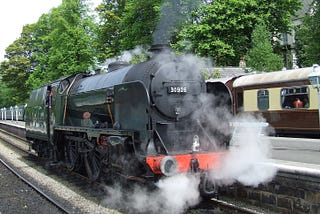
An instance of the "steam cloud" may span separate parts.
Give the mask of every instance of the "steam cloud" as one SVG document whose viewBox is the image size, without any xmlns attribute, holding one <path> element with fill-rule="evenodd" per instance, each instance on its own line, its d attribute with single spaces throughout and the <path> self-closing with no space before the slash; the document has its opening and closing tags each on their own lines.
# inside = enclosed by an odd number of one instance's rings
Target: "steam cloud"
<svg viewBox="0 0 320 214">
<path fill-rule="evenodd" d="M 235 182 L 239 182 L 245 185 L 254 186 L 270 181 L 276 175 L 276 168 L 271 166 L 269 157 L 271 144 L 266 140 L 261 138 L 264 127 L 259 126 L 263 120 L 249 115 L 236 117 L 234 118 L 223 105 L 216 107 L 213 104 L 225 99 L 224 97 L 215 97 L 212 95 L 206 95 L 201 98 L 202 108 L 193 113 L 194 124 L 197 125 L 196 121 L 204 122 L 207 126 L 207 131 L 210 135 L 210 130 L 213 126 L 220 133 L 224 135 L 230 135 L 232 130 L 229 127 L 229 121 L 236 121 L 232 124 L 240 125 L 231 140 L 232 144 L 219 169 L 210 172 L 210 179 L 218 185 L 229 185 Z M 175 176 L 165 178 L 161 180 L 156 184 L 159 189 L 152 191 L 136 185 L 132 190 L 124 190 L 116 186 L 107 186 L 108 195 L 102 203 L 106 205 L 124 210 L 128 213 L 160 213 L 183 213 L 190 207 L 197 205 L 201 201 L 198 187 L 201 180 L 196 175 L 184 174 L 180 174 Z M 154 35 L 154 44 L 167 44 L 173 32 L 174 26 L 182 21 L 179 17 L 174 19 L 172 18 L 176 16 L 178 9 L 164 5 L 161 12 L 169 12 L 173 15 L 163 15 L 161 20 Z M 183 56 L 183 63 L 179 68 L 184 69 L 185 67 L 192 68 L 199 71 L 199 68 L 210 67 L 205 60 L 191 55 Z M 139 47 L 132 51 L 124 52 L 120 60 L 125 61 L 129 61 L 132 54 L 142 51 Z M 215 148 L 219 148 L 221 143 L 219 138 L 214 134 L 208 137 L 215 144 Z M 164 58 L 159 57 L 157 59 L 161 65 L 169 61 L 168 56 L 163 55 Z M 169 4 L 178 5 L 179 0 L 174 0 Z M 180 79 L 176 76 L 170 76 L 171 79 Z M 182 72 L 177 72 L 181 75 L 190 75 Z M 197 73 L 192 73 L 191 75 L 200 75 Z M 175 72 L 171 75 L 177 75 Z"/>
<path fill-rule="evenodd" d="M 231 145 L 219 169 L 214 170 L 210 172 L 210 179 L 219 186 L 226 185 L 230 185 L 235 182 L 239 182 L 245 185 L 254 186 L 271 181 L 275 175 L 277 170 L 270 164 L 271 160 L 269 159 L 271 144 L 262 135 L 265 131 L 265 127 L 260 125 L 265 121 L 261 118 L 257 118 L 251 115 L 242 115 L 234 117 L 224 108 L 220 107 L 216 109 L 211 107 L 212 103 L 212 97 L 208 96 L 202 97 L 203 107 L 202 109 L 195 113 L 194 117 L 200 119 L 205 115 L 206 121 L 211 123 L 210 126 L 220 127 L 219 132 L 226 134 L 230 134 L 230 129 L 226 126 L 222 125 L 221 117 L 227 118 L 228 121 L 233 121 L 234 126 L 237 126 L 237 130 L 233 135 L 231 141 Z M 139 186 L 135 186 L 131 191 L 123 190 L 119 187 L 106 187 L 110 195 L 102 202 L 106 205 L 123 210 L 127 213 L 163 213 L 167 214 L 176 213 L 185 213 L 189 208 L 198 204 L 201 200 L 198 187 L 201 179 L 196 175 L 190 174 L 179 174 L 174 176 L 161 179 L 156 185 L 158 189 L 151 191 L 146 188 Z M 218 143 L 215 145 L 219 148 L 218 138 L 213 141 Z M 201 116 L 201 113 L 207 112 Z"/>
<path fill-rule="evenodd" d="M 134 49 L 130 50 L 123 51 L 120 55 L 114 58 L 109 58 L 107 59 L 101 64 L 98 66 L 103 70 L 108 70 L 108 68 L 109 64 L 110 64 L 117 61 L 121 61 L 130 63 L 132 59 L 134 56 L 143 54 L 147 56 L 148 55 L 149 55 L 148 51 L 140 46 L 136 46 Z"/>
<path fill-rule="evenodd" d="M 162 4 L 161 7 L 161 15 L 160 20 L 157 25 L 156 28 L 155 32 L 153 34 L 153 44 L 168 44 L 176 28 L 180 26 L 183 22 L 187 20 L 192 10 L 196 9 L 197 7 L 201 2 L 202 1 L 196 0 L 185 1 L 177 0 L 169 0 Z"/>
<path fill-rule="evenodd" d="M 271 181 L 275 175 L 277 171 L 276 167 L 270 164 L 273 161 L 269 159 L 271 144 L 266 138 L 262 138 L 262 134 L 264 134 L 265 129 L 262 125 L 263 119 L 257 119 L 251 115 L 242 115 L 234 119 L 234 123 L 237 127 L 237 130 L 232 137 L 230 148 L 220 168 L 217 170 L 211 172 L 211 180 L 221 185 L 229 185 L 237 181 L 245 185 L 257 187 L 259 184 Z"/>
<path fill-rule="evenodd" d="M 158 213 L 160 212 L 165 214 L 182 213 L 186 211 L 190 207 L 195 205 L 199 203 L 200 199 L 200 195 L 198 191 L 198 186 L 200 181 L 197 176 L 188 176 L 185 174 L 179 174 L 179 175 L 168 177 L 159 181 L 156 185 L 159 186 L 157 190 L 151 192 L 144 188 L 137 186 L 130 192 L 126 192 L 122 190 L 118 187 L 106 187 L 108 192 L 110 196 L 103 201 L 103 203 L 113 207 L 123 209 L 129 213 Z"/>
<path fill-rule="evenodd" d="M 195 121 L 198 120 L 206 124 L 205 130 L 209 136 L 211 143 L 213 143 L 215 148 L 223 150 L 221 142 L 224 136 L 231 136 L 230 146 L 225 156 L 219 169 L 216 169 L 210 172 L 210 180 L 218 185 L 230 185 L 237 182 L 250 186 L 257 186 L 262 183 L 266 183 L 272 180 L 277 171 L 276 167 L 272 165 L 272 161 L 269 157 L 271 152 L 271 143 L 263 136 L 267 135 L 266 130 L 266 125 L 265 120 L 261 117 L 248 114 L 241 114 L 237 116 L 233 116 L 224 104 L 225 97 L 222 95 L 214 95 L 206 94 L 201 98 L 202 108 L 195 112 L 194 111 L 193 117 Z M 229 122 L 231 122 L 232 126 L 231 128 Z"/>
<path fill-rule="evenodd" d="M 221 139 L 216 134 L 217 132 L 226 135 L 231 135 L 232 130 L 229 126 L 230 121 L 237 126 L 237 131 L 232 134 L 231 145 L 219 169 L 214 170 L 210 172 L 210 180 L 218 185 L 229 185 L 235 182 L 239 182 L 245 185 L 252 186 L 258 186 L 259 184 L 269 182 L 276 175 L 276 168 L 271 165 L 269 157 L 270 153 L 270 144 L 266 139 L 261 137 L 264 132 L 265 127 L 260 125 L 265 121 L 261 118 L 257 118 L 251 115 L 242 115 L 235 117 L 231 115 L 228 109 L 223 105 L 216 107 L 217 103 L 223 104 L 225 97 L 218 95 L 214 96 L 208 94 L 201 97 L 202 108 L 193 113 L 194 125 L 198 125 L 195 121 L 200 121 L 206 124 L 207 133 L 212 135 L 208 138 L 215 144 L 214 148 L 221 149 Z M 151 192 L 144 188 L 135 186 L 131 192 L 124 191 L 116 187 L 107 187 L 109 195 L 103 202 L 116 208 L 120 207 L 131 213 L 157 213 L 160 209 L 162 213 L 183 213 L 190 207 L 194 206 L 200 202 L 200 195 L 198 187 L 200 181 L 197 176 L 188 174 L 182 174 L 166 178 L 161 180 L 157 183 L 158 189 Z M 207 67 L 206 61 L 200 58 L 191 55 L 183 56 L 182 64 L 199 71 L 200 67 Z M 162 58 L 159 54 L 159 64 L 167 62 L 166 55 Z M 191 74 L 181 74 L 184 75 L 200 75 L 197 73 Z M 173 76 L 169 78 L 178 78 L 177 76 Z M 210 132 L 214 128 L 216 132 Z M 173 73 L 172 75 L 178 75 Z"/>
</svg>

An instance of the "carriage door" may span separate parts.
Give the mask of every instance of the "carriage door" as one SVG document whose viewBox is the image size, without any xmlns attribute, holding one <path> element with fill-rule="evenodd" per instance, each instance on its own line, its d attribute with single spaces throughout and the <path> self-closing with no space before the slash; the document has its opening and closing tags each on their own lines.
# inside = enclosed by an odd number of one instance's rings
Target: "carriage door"
<svg viewBox="0 0 320 214">
<path fill-rule="evenodd" d="M 243 106 L 243 89 L 241 88 L 237 89 L 235 89 L 235 111 L 233 112 L 238 113 L 244 111 Z"/>
</svg>

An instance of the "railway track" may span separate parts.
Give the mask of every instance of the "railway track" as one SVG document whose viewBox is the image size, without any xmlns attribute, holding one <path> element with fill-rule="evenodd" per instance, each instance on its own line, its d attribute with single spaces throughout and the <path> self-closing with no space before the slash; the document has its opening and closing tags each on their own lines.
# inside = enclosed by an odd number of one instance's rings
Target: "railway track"
<svg viewBox="0 0 320 214">
<path fill-rule="evenodd" d="M 85 203 L 89 203 L 102 204 L 103 206 L 98 205 L 98 208 L 94 208 L 94 212 L 97 213 L 97 209 L 107 209 L 109 213 L 116 213 L 119 211 L 113 210 L 111 212 L 109 208 L 119 210 L 124 213 L 135 213 L 140 211 L 130 207 L 131 203 L 126 203 L 127 200 L 133 201 L 132 197 L 136 195 L 125 193 L 121 193 L 118 191 L 123 191 L 128 192 L 128 190 L 118 190 L 115 192 L 107 186 L 98 182 L 92 183 L 82 175 L 70 172 L 63 168 L 59 167 L 59 163 L 53 164 L 47 169 L 46 168 L 44 174 L 50 174 L 50 177 L 54 177 L 68 187 L 73 186 L 73 191 L 77 192 L 81 192 L 82 197 L 84 197 Z M 217 214 L 224 213 L 232 213 L 255 214 L 263 213 L 248 208 L 244 208 L 243 205 L 239 206 L 222 200 L 212 199 L 200 203 L 199 205 L 184 212 L 189 213 L 195 213 L 199 214 L 208 212 Z M 27 155 L 33 159 L 33 164 L 38 164 L 40 163 L 35 163 L 37 159 L 34 158 L 34 152 L 30 150 L 28 143 L 22 138 L 14 135 L 6 131 L 0 130 L 0 139 L 1 139 L 15 148 Z M 50 196 L 45 194 L 39 187 L 33 185 L 36 191 L 40 194 L 44 193 L 44 197 L 53 202 L 58 208 L 61 207 L 61 212 L 66 213 L 75 212 L 75 209 L 80 211 L 83 213 L 87 213 L 82 208 L 64 208 L 71 205 L 61 205 L 61 203 Z M 118 198 L 119 202 L 110 202 L 106 197 L 114 197 L 115 194 L 119 194 L 122 196 Z M 119 207 L 120 204 L 124 204 L 125 206 Z"/>
<path fill-rule="evenodd" d="M 65 210 L 60 213 L 119 213 L 117 210 L 109 208 L 105 206 L 101 206 L 99 202 L 103 195 L 102 188 L 98 189 L 97 185 L 88 182 L 88 180 L 79 174 L 69 172 L 58 165 L 50 164 L 46 165 L 33 155 L 28 146 L 22 147 L 21 144 L 22 139 L 17 139 L 5 132 L 0 131 L 0 157 L 3 160 L 21 176 L 27 179 L 37 189 L 38 189 L 45 194 L 61 207 Z"/>
<path fill-rule="evenodd" d="M 57 208 L 59 212 L 64 213 L 71 213 L 71 211 L 69 210 L 54 199 L 41 190 L 40 188 L 33 184 L 26 178 L 16 170 L 10 166 L 7 162 L 2 159 L 0 159 L 1 164 L 4 166 L 18 178 L 34 190 L 40 195 L 49 203 L 53 205 Z"/>
<path fill-rule="evenodd" d="M 237 205 L 233 203 L 222 200 L 216 199 L 211 199 L 212 203 L 217 205 L 222 210 L 224 210 L 224 213 L 230 213 L 253 214 L 263 214 L 263 212 L 252 209 Z"/>
</svg>

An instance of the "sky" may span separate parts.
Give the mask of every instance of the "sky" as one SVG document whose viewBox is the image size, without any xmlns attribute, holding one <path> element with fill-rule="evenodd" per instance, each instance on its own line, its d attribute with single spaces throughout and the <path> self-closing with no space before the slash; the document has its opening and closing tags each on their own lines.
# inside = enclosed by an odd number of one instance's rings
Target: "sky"
<svg viewBox="0 0 320 214">
<path fill-rule="evenodd" d="M 20 37 L 20 34 L 24 25 L 29 24 L 36 23 L 42 14 L 47 13 L 54 7 L 61 5 L 62 0 L 0 0 L 0 27 L 1 31 L 0 38 L 0 62 L 4 60 L 5 49 L 14 41 Z M 96 5 L 103 0 L 89 0 L 95 5 Z"/>
</svg>

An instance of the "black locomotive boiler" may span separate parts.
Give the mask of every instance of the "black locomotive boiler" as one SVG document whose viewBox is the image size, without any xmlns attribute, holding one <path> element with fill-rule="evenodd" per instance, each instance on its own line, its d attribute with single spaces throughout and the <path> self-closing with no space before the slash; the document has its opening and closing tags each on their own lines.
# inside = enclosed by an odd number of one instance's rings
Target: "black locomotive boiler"
<svg viewBox="0 0 320 214">
<path fill-rule="evenodd" d="M 213 185 L 209 185 L 206 178 L 208 171 L 219 166 L 225 151 L 217 146 L 217 139 L 221 140 L 218 144 L 225 143 L 227 138 L 217 129 L 194 117 L 194 113 L 200 110 L 204 104 L 200 98 L 209 94 L 223 95 L 225 102 L 215 102 L 213 98 L 210 104 L 213 109 L 215 104 L 220 106 L 226 104 L 229 109 L 231 101 L 229 90 L 221 83 L 211 83 L 207 86 L 198 67 L 183 57 L 172 54 L 168 49 L 155 47 L 153 56 L 147 61 L 133 66 L 120 62 L 111 64 L 107 73 L 95 75 L 78 74 L 62 78 L 33 91 L 26 109 L 26 136 L 39 156 L 55 162 L 63 163 L 69 170 L 84 170 L 90 179 L 94 180 L 100 177 L 110 178 L 119 177 L 144 182 L 149 181 L 154 182 L 164 176 L 170 176 L 177 173 L 190 172 L 198 173 L 202 178 L 201 188 L 203 193 L 210 194 L 214 192 Z"/>
</svg>

